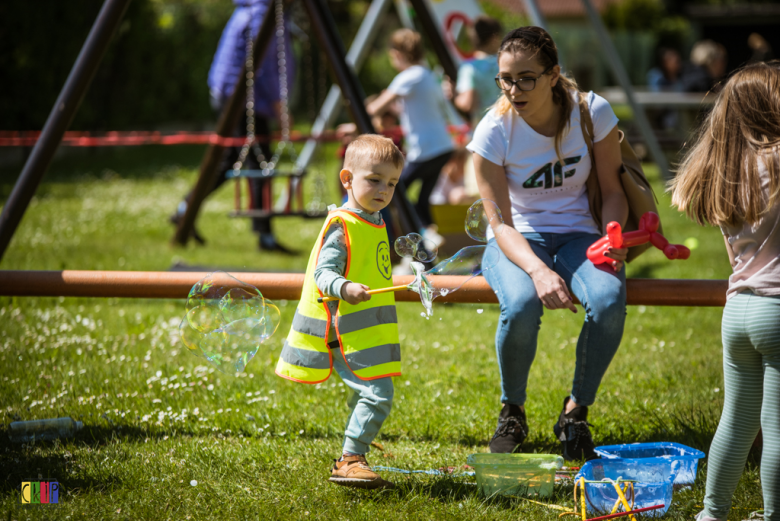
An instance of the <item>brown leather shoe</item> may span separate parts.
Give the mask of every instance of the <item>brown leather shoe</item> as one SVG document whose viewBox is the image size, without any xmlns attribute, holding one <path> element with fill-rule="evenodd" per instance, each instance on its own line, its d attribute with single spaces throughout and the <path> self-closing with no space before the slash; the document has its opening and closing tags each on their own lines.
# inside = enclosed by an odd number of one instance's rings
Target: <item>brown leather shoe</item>
<svg viewBox="0 0 780 521">
<path fill-rule="evenodd" d="M 393 483 L 386 481 L 371 469 L 363 455 L 345 456 L 340 460 L 334 460 L 334 463 L 329 481 L 339 485 L 366 489 L 389 488 L 394 488 Z"/>
</svg>

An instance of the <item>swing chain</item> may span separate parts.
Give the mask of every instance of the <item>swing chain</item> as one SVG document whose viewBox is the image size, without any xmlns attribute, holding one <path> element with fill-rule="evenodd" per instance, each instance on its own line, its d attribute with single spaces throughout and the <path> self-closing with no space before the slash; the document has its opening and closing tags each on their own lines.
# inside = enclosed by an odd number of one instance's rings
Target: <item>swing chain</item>
<svg viewBox="0 0 780 521">
<path fill-rule="evenodd" d="M 245 61 L 246 91 L 246 139 L 242 147 L 237 160 L 233 166 L 233 172 L 234 176 L 238 177 L 250 151 L 253 150 L 257 158 L 260 168 L 265 170 L 268 166 L 259 144 L 255 142 L 255 101 L 254 78 L 255 74 L 254 61 L 254 42 L 251 27 L 249 24 L 246 29 L 246 57 Z"/>
<path fill-rule="evenodd" d="M 325 87 L 322 51 L 320 51 L 319 76 L 319 81 L 315 83 L 314 72 L 314 61 L 310 36 L 303 41 L 303 58 L 305 62 L 305 75 L 304 84 L 307 90 L 307 106 L 310 119 L 313 123 L 317 116 L 316 106 L 318 103 L 317 94 L 324 92 Z M 313 182 L 313 188 L 310 201 L 305 208 L 310 212 L 315 213 L 323 211 L 327 208 L 322 196 L 327 193 L 327 185 L 324 173 L 321 168 L 313 168 L 310 164 L 309 169 L 312 174 Z M 306 35 L 311 35 L 311 29 L 308 17 L 302 10 L 300 3 L 295 3 L 299 8 L 292 13 L 298 16 L 298 22 Z M 315 154 L 318 159 L 321 155 L 323 150 L 319 146 Z"/>
<path fill-rule="evenodd" d="M 280 115 L 281 137 L 273 156 L 268 165 L 269 170 L 275 168 L 286 148 L 293 162 L 297 160 L 297 154 L 290 140 L 289 88 L 288 86 L 287 61 L 285 43 L 285 27 L 283 5 L 283 0 L 275 0 L 275 13 L 277 54 L 280 95 Z"/>
</svg>

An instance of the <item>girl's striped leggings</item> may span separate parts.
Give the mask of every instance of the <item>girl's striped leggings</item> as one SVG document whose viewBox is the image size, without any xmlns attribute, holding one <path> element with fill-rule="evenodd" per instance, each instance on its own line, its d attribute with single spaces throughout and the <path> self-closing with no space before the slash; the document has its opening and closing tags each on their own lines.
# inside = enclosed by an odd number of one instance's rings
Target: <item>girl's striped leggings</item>
<svg viewBox="0 0 780 521">
<path fill-rule="evenodd" d="M 764 503 L 765 521 L 780 521 L 780 298 L 757 296 L 750 292 L 743 292 L 729 299 L 723 312 L 722 329 L 725 398 L 722 416 L 709 452 L 704 515 L 719 519 L 726 519 L 731 506 L 731 500 L 743 471 L 750 448 L 761 427 L 763 444 L 760 472 Z"/>
</svg>

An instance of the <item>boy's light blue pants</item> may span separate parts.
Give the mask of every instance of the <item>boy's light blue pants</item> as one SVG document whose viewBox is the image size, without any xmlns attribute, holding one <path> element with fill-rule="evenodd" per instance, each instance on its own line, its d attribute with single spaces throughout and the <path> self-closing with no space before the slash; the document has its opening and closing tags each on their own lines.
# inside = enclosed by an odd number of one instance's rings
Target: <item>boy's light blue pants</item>
<svg viewBox="0 0 780 521">
<path fill-rule="evenodd" d="M 371 444 L 391 410 L 394 391 L 392 377 L 387 377 L 371 380 L 361 380 L 348 367 L 340 349 L 332 347 L 331 352 L 333 359 L 333 368 L 343 381 L 353 392 L 348 401 L 351 412 L 347 422 L 343 447 L 343 451 L 358 454 L 366 454 L 370 449 Z"/>
</svg>

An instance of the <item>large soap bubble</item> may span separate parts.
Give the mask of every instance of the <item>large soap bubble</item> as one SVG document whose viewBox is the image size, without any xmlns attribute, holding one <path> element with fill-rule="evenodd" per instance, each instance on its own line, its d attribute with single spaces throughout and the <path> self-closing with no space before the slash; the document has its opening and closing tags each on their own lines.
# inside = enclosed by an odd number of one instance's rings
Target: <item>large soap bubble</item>
<svg viewBox="0 0 780 521">
<path fill-rule="evenodd" d="M 224 272 L 218 271 L 208 275 L 193 286 L 187 300 L 187 312 L 179 327 L 181 339 L 191 353 L 206 360 L 224 373 L 234 375 L 243 371 L 257 352 L 260 346 L 273 335 L 280 322 L 280 311 L 271 301 L 264 298 L 258 289 L 235 278 Z"/>
<path fill-rule="evenodd" d="M 471 205 L 468 210 L 465 221 L 465 231 L 471 238 L 479 242 L 487 242 L 491 236 L 498 237 L 503 232 L 504 222 L 501 212 L 497 205 L 494 201 L 487 199 L 480 199 Z"/>
<path fill-rule="evenodd" d="M 402 257 L 407 257 L 420 262 L 431 262 L 438 256 L 438 247 L 432 241 L 424 239 L 420 234 L 414 233 L 411 233 L 397 238 L 394 245 L 396 253 Z"/>
<path fill-rule="evenodd" d="M 428 271 L 424 271 L 424 266 L 418 262 L 412 262 L 411 267 L 415 275 L 414 281 L 410 284 L 409 289 L 418 293 L 425 310 L 426 317 L 432 316 L 432 304 L 434 299 L 440 296 L 445 296 L 457 290 L 469 280 L 496 266 L 499 259 L 498 247 L 494 244 L 487 245 L 471 246 L 462 249 L 454 256 L 438 264 Z M 448 279 L 439 278 L 443 276 L 466 276 L 457 286 L 453 286 Z"/>
</svg>

